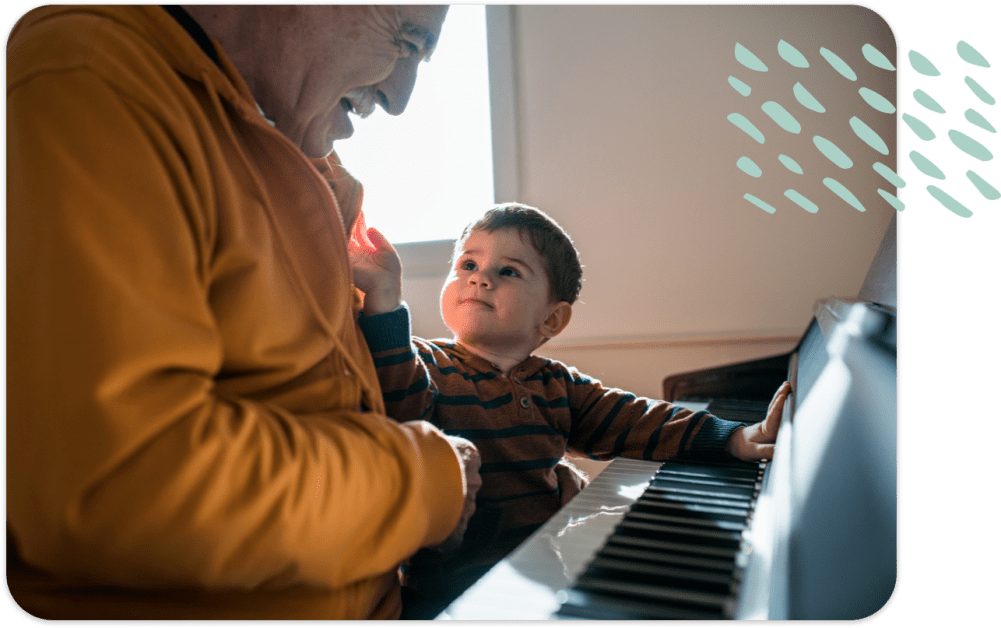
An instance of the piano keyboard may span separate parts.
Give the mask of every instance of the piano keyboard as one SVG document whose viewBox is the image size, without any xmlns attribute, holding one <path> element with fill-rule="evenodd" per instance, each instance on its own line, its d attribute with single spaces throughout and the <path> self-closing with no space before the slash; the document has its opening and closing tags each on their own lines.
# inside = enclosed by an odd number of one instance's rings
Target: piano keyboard
<svg viewBox="0 0 1001 628">
<path fill-rule="evenodd" d="M 733 617 L 742 568 L 748 551 L 742 535 L 749 525 L 765 468 L 765 464 L 725 463 L 694 463 L 668 461 L 657 471 L 649 485 L 576 581 L 558 612 L 558 616 L 595 619 L 724 619 Z"/>
<path fill-rule="evenodd" d="M 561 618 L 622 619 L 699 618 L 714 619 L 731 618 L 748 548 L 742 537 L 750 522 L 766 468 L 765 464 L 667 461 L 659 463 L 620 458 L 613 461 L 582 492 L 517 549 L 444 610 L 438 619 L 546 619 Z"/>
</svg>

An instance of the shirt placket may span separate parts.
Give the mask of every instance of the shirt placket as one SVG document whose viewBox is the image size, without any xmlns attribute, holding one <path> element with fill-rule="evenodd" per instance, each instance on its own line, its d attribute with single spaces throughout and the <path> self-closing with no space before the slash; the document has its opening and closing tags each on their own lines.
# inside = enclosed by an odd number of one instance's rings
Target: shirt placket
<svg viewBox="0 0 1001 628">
<path fill-rule="evenodd" d="M 532 415 L 532 402 L 530 393 L 528 389 L 524 384 L 525 368 L 520 368 L 511 372 L 508 379 L 510 380 L 514 397 L 514 401 L 518 408 L 518 412 L 520 416 L 525 417 Z"/>
</svg>

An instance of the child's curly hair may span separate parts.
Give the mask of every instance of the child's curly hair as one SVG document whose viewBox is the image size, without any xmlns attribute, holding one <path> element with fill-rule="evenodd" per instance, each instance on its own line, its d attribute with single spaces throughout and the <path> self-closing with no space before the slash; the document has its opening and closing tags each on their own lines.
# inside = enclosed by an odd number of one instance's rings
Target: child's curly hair
<svg viewBox="0 0 1001 628">
<path fill-rule="evenodd" d="M 481 218 L 467 226 L 456 243 L 453 255 L 453 262 L 460 253 L 468 237 L 475 231 L 484 231 L 489 233 L 502 228 L 514 228 L 523 236 L 527 234 L 534 248 L 544 260 L 550 284 L 550 293 L 556 300 L 574 304 L 582 287 L 582 266 L 577 252 L 568 234 L 551 218 L 537 208 L 517 203 L 503 203 L 490 208 Z"/>
</svg>

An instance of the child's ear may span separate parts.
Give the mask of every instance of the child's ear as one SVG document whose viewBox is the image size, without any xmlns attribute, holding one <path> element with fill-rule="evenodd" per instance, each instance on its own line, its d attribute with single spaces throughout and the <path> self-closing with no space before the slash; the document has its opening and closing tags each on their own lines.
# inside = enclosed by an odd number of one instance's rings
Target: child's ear
<svg viewBox="0 0 1001 628">
<path fill-rule="evenodd" d="M 569 323 L 572 316 L 572 306 L 568 303 L 562 301 L 554 305 L 550 314 L 546 319 L 539 327 L 539 333 L 546 339 L 552 338 L 561 333 Z"/>
</svg>

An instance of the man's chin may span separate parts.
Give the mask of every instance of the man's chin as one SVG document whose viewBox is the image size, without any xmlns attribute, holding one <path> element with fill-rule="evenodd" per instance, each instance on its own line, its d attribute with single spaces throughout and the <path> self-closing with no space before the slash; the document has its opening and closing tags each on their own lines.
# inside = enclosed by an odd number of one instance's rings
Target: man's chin
<svg viewBox="0 0 1001 628">
<path fill-rule="evenodd" d="M 315 158 L 323 158 L 330 154 L 334 149 L 336 141 L 348 139 L 353 135 L 354 130 L 353 126 L 349 120 L 345 120 L 344 124 L 335 125 L 325 130 L 325 132 L 305 136 L 300 148 L 308 157 Z"/>
<path fill-rule="evenodd" d="M 300 148 L 305 155 L 312 159 L 320 159 L 325 158 L 333 152 L 335 147 L 333 139 L 329 139 L 324 142 L 318 142 L 314 144 L 305 143 Z"/>
</svg>

